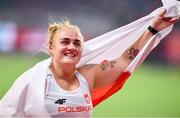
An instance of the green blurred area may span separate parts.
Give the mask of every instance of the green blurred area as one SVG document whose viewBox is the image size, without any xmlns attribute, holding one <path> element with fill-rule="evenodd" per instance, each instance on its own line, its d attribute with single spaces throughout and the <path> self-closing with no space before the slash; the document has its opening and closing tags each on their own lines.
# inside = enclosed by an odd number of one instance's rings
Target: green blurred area
<svg viewBox="0 0 180 118">
<path fill-rule="evenodd" d="M 140 66 L 138 70 L 129 78 L 122 89 L 117 93 L 94 108 L 93 116 L 96 117 L 176 117 L 180 116 L 180 67 L 168 66 L 160 66 L 148 64 L 147 63 Z M 40 55 L 37 56 L 16 54 L 17 55 L 4 55 L 0 54 L 0 99 L 11 86 L 16 78 L 26 70 L 31 67 L 36 63 L 41 60 L 45 59 L 48 56 Z"/>
</svg>

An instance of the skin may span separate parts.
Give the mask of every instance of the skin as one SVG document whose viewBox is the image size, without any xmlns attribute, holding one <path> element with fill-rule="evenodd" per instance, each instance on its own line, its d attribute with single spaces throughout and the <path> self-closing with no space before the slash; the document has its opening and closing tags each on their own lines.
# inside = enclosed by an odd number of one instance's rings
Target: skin
<svg viewBox="0 0 180 118">
<path fill-rule="evenodd" d="M 74 76 L 75 70 L 79 71 L 84 77 L 87 81 L 89 85 L 90 91 L 91 91 L 95 88 L 101 87 L 115 81 L 128 65 L 131 63 L 132 59 L 130 59 L 127 55 L 128 51 L 132 48 L 136 49 L 141 50 L 148 40 L 149 38 L 153 36 L 152 33 L 147 30 L 140 37 L 137 42 L 136 42 L 125 51 L 121 56 L 116 59 L 99 64 L 92 65 L 94 64 L 87 65 L 81 66 L 83 67 L 76 68 L 76 65 L 79 61 L 81 57 L 82 53 L 82 49 L 81 42 L 79 38 L 78 33 L 72 28 L 65 28 L 62 30 L 58 30 L 55 35 L 53 40 L 53 44 L 49 47 L 49 51 L 51 52 L 52 56 L 52 63 L 50 67 L 57 82 L 60 86 L 66 90 L 67 90 L 71 91 L 76 89 L 79 87 L 79 83 L 78 79 Z M 165 18 L 164 15 L 166 11 L 163 8 L 159 13 L 153 20 L 151 26 L 157 30 L 159 31 L 167 27 L 172 24 L 176 23 L 179 19 L 180 18 Z"/>
<path fill-rule="evenodd" d="M 76 65 L 79 61 L 81 57 L 82 51 L 81 40 L 80 42 L 79 37 L 77 33 L 74 29 L 70 28 L 65 28 L 62 30 L 58 30 L 55 34 L 53 38 L 53 44 L 49 46 L 49 50 L 52 56 L 52 63 L 50 67 L 55 78 L 57 82 L 60 86 L 66 90 L 70 90 L 70 91 L 78 88 L 79 84 L 79 81 L 75 78 L 74 74 L 76 69 Z"/>
</svg>

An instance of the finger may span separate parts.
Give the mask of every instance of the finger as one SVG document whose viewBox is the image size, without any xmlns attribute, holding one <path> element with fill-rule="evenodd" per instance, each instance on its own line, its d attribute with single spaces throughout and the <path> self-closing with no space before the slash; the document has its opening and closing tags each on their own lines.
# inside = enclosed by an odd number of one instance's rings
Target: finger
<svg viewBox="0 0 180 118">
<path fill-rule="evenodd" d="M 170 20 L 172 23 L 175 23 L 179 21 L 180 19 L 179 17 L 175 17 Z"/>
<path fill-rule="evenodd" d="M 166 11 L 166 9 L 164 8 L 162 8 L 159 13 L 158 16 L 163 17 L 165 15 Z"/>
<path fill-rule="evenodd" d="M 180 18 L 178 17 L 173 17 L 170 21 L 178 20 Z"/>
</svg>

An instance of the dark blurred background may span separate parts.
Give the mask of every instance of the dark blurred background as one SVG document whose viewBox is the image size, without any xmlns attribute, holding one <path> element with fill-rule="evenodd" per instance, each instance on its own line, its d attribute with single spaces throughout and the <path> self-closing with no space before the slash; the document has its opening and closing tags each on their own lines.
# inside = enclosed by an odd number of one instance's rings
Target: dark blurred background
<svg viewBox="0 0 180 118">
<path fill-rule="evenodd" d="M 36 51 L 42 44 L 46 40 L 47 36 L 47 29 L 50 17 L 57 19 L 67 18 L 74 24 L 78 25 L 82 31 L 84 35 L 86 40 L 88 40 L 95 37 L 122 26 L 136 20 L 148 14 L 154 10 L 162 5 L 160 0 L 28 0 L 1 0 L 0 5 L 0 53 L 11 53 L 15 51 L 29 53 Z M 173 32 L 169 35 L 160 44 L 151 54 L 146 61 L 172 64 L 180 64 L 180 41 L 178 38 L 180 35 L 180 26 L 178 23 L 174 28 Z"/>
</svg>

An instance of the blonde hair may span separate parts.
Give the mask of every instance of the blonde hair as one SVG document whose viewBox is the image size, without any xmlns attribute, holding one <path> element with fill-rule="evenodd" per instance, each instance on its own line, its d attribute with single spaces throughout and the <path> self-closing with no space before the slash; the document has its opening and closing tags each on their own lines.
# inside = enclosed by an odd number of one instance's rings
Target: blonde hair
<svg viewBox="0 0 180 118">
<path fill-rule="evenodd" d="M 65 28 L 71 28 L 75 30 L 77 32 L 80 39 L 79 39 L 83 45 L 84 39 L 84 38 L 78 26 L 71 24 L 69 20 L 64 20 L 60 21 L 57 21 L 59 22 L 53 21 L 53 23 L 49 23 L 48 32 L 48 39 L 46 43 L 46 47 L 48 50 L 49 46 L 51 46 L 53 42 L 53 38 L 55 34 L 58 30 L 63 30 Z"/>
</svg>

